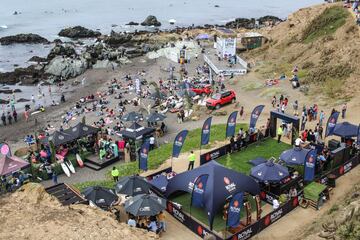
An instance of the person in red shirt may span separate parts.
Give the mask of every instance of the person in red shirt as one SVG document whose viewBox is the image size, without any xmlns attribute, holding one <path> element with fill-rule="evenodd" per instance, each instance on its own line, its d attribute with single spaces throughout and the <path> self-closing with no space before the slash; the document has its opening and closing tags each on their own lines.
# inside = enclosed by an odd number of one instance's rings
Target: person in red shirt
<svg viewBox="0 0 360 240">
<path fill-rule="evenodd" d="M 302 133 L 301 137 L 302 141 L 306 141 L 307 140 L 308 130 L 307 129 Z"/>
</svg>

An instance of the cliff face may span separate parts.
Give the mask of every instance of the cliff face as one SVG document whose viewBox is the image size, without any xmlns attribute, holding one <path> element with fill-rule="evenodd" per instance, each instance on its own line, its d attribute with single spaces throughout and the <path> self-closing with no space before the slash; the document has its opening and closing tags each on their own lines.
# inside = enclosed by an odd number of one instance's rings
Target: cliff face
<svg viewBox="0 0 360 240">
<path fill-rule="evenodd" d="M 8 196 L 0 198 L 0 229 L 0 239 L 51 239 L 55 240 L 68 239 L 142 239 L 141 240 L 158 238 L 156 235 L 139 229 L 130 228 L 125 224 L 119 223 L 111 217 L 110 213 L 83 205 L 73 205 L 66 207 L 62 206 L 56 199 L 47 193 L 41 185 L 30 183 L 25 185 L 16 192 Z"/>
<path fill-rule="evenodd" d="M 254 62 L 259 61 L 266 63 L 263 69 L 264 75 L 275 72 L 280 73 L 286 73 L 287 76 L 291 76 L 291 70 L 296 64 L 300 70 L 299 74 L 300 80 L 303 84 L 315 85 L 319 87 L 326 96 L 333 98 L 345 98 L 354 96 L 360 89 L 356 79 L 359 75 L 360 63 L 359 59 L 360 35 L 359 28 L 356 24 L 354 18 L 351 14 L 349 9 L 343 8 L 341 4 L 324 4 L 302 9 L 290 15 L 287 20 L 274 27 L 260 30 L 260 32 L 270 40 L 262 48 L 251 51 L 245 54 L 248 59 L 252 59 Z"/>
</svg>

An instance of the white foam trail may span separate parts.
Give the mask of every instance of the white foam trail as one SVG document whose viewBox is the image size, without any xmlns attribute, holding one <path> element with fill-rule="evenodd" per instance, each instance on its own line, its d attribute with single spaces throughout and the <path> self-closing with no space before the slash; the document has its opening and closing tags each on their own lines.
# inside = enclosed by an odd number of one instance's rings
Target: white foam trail
<svg viewBox="0 0 360 240">
<path fill-rule="evenodd" d="M 8 29 L 8 26 L 6 25 L 1 25 L 0 28 L 4 29 Z"/>
</svg>

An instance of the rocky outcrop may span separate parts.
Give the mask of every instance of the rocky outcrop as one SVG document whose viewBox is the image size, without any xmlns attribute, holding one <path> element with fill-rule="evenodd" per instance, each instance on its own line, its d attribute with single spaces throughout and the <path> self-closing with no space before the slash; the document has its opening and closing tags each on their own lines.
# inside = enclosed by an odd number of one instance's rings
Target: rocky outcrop
<svg viewBox="0 0 360 240">
<path fill-rule="evenodd" d="M 28 99 L 21 98 L 17 100 L 18 103 L 27 102 L 31 101 Z"/>
<path fill-rule="evenodd" d="M 255 19 L 239 18 L 234 19 L 236 20 L 227 23 L 224 25 L 228 28 L 243 28 L 250 29 L 255 28 Z"/>
<path fill-rule="evenodd" d="M 31 62 L 37 62 L 38 63 L 47 62 L 47 59 L 42 57 L 36 56 L 31 57 L 28 61 Z"/>
<path fill-rule="evenodd" d="M 258 20 L 260 25 L 274 25 L 283 21 L 283 20 L 275 16 L 268 15 L 266 16 L 260 17 L 260 18 L 256 20 Z"/>
<path fill-rule="evenodd" d="M 139 23 L 131 21 L 125 25 L 134 26 L 138 26 L 139 24 Z"/>
<path fill-rule="evenodd" d="M 15 90 L 9 89 L 0 89 L 0 94 L 9 94 L 23 92 L 19 89 L 13 89 Z"/>
<path fill-rule="evenodd" d="M 74 46 L 70 44 L 57 44 L 57 45 L 53 47 L 53 48 L 50 52 L 47 57 L 48 60 L 50 60 L 56 57 L 57 56 L 62 56 L 67 57 L 76 56 L 76 52 Z"/>
<path fill-rule="evenodd" d="M 102 34 L 98 31 L 94 31 L 81 26 L 74 26 L 76 27 L 72 27 L 66 28 L 61 30 L 58 35 L 64 37 L 73 38 L 77 39 L 78 38 L 89 38 L 98 37 Z"/>
<path fill-rule="evenodd" d="M 2 99 L 0 99 L 0 104 L 9 104 L 9 101 Z"/>
<path fill-rule="evenodd" d="M 65 58 L 61 56 L 56 56 L 58 57 L 53 58 L 50 62 L 45 68 L 45 72 L 56 77 L 61 77 L 64 79 L 75 77 L 85 72 L 85 71 L 88 67 L 88 63 L 87 63 L 86 59 L 82 58 L 75 59 L 69 58 Z"/>
<path fill-rule="evenodd" d="M 116 33 L 115 31 L 111 31 L 110 35 L 105 37 L 103 42 L 111 46 L 118 46 L 125 43 L 129 42 L 132 38 L 133 37 L 129 34 L 121 33 Z"/>
<path fill-rule="evenodd" d="M 43 80 L 47 79 L 47 75 L 45 74 L 44 73 L 43 68 L 33 65 L 30 66 L 26 68 L 17 68 L 12 72 L 10 72 L 0 73 L 0 83 L 5 84 L 15 84 L 19 82 L 20 82 L 25 85 L 30 85 L 35 83 L 41 80 Z"/>
<path fill-rule="evenodd" d="M 157 26 L 155 27 L 161 26 L 161 24 L 157 19 L 155 16 L 151 15 L 150 15 L 140 24 L 143 26 Z"/>
<path fill-rule="evenodd" d="M 49 43 L 49 41 L 39 35 L 30 33 L 31 34 L 20 34 L 9 36 L 4 37 L 0 38 L 0 44 L 3 45 L 8 45 L 18 43 L 36 44 L 45 43 Z"/>
</svg>

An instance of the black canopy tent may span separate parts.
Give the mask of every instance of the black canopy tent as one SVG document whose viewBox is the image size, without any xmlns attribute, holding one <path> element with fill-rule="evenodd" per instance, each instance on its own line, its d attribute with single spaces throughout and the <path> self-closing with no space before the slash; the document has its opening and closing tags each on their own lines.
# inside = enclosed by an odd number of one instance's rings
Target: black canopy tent
<svg viewBox="0 0 360 240">
<path fill-rule="evenodd" d="M 144 127 L 139 124 L 135 122 L 130 126 L 130 127 L 120 131 L 119 134 L 121 137 L 129 139 L 134 140 L 134 141 L 143 139 L 143 138 L 152 134 L 155 132 L 155 129 L 153 128 Z"/>
<path fill-rule="evenodd" d="M 93 127 L 85 124 L 81 122 L 80 122 L 76 125 L 68 129 L 64 130 L 64 133 L 68 133 L 68 134 L 73 136 L 74 139 L 77 139 L 88 136 L 88 135 L 97 134 L 100 130 L 99 128 Z"/>
</svg>

